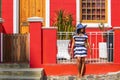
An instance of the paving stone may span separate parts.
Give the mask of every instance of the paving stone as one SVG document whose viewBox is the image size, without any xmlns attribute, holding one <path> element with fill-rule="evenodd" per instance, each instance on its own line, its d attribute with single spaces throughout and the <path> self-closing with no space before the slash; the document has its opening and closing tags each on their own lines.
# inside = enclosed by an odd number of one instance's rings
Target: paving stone
<svg viewBox="0 0 120 80">
<path fill-rule="evenodd" d="M 120 80 L 120 72 L 117 72 L 113 73 L 104 74 L 94 75 L 90 74 L 92 75 L 86 75 L 80 79 L 81 78 L 77 78 L 76 76 L 67 75 L 69 76 L 51 76 L 50 78 L 50 76 L 43 80 Z M 53 78 L 55 79 L 52 79 Z"/>
</svg>

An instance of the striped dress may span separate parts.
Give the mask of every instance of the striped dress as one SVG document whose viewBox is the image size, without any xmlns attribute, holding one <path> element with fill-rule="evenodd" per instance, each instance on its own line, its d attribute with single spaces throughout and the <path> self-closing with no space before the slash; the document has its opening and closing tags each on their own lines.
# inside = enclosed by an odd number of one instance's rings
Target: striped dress
<svg viewBox="0 0 120 80">
<path fill-rule="evenodd" d="M 74 35 L 73 37 L 75 41 L 74 48 L 74 57 L 86 57 L 87 55 L 87 48 L 85 46 L 85 42 L 87 38 L 88 40 L 88 36 L 85 34 L 81 35 L 82 36 L 78 35 Z"/>
</svg>

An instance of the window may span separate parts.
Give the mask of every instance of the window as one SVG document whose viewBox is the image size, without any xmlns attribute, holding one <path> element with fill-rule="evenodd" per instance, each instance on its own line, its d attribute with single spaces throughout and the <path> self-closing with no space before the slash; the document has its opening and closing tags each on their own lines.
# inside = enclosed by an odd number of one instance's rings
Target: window
<svg viewBox="0 0 120 80">
<path fill-rule="evenodd" d="M 79 20 L 84 23 L 101 23 L 99 22 L 107 23 L 108 22 L 107 13 L 108 12 L 107 7 L 107 0 L 81 0 L 80 4 L 81 2 L 81 4 L 80 8 L 81 6 L 80 10 L 81 14 L 80 12 L 81 19 Z"/>
</svg>

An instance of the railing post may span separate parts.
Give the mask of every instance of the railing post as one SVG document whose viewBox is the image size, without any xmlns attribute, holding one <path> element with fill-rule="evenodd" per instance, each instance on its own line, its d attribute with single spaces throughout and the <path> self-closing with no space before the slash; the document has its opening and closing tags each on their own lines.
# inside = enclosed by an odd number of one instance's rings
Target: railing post
<svg viewBox="0 0 120 80">
<path fill-rule="evenodd" d="M 42 39 L 41 35 L 41 31 L 43 19 L 39 17 L 31 17 L 27 19 L 29 20 L 28 21 L 30 24 L 30 67 L 33 68 L 40 68 L 42 64 L 42 47 L 41 44 L 42 46 L 41 41 L 41 37 Z"/>
<path fill-rule="evenodd" d="M 114 29 L 114 63 L 120 64 L 120 47 L 119 49 L 120 45 L 120 27 L 116 27 L 112 28 Z"/>
<path fill-rule="evenodd" d="M 56 57 L 57 51 L 57 28 L 51 27 L 47 28 L 43 27 L 45 28 L 42 28 L 42 40 L 43 54 L 43 64 L 56 64 L 56 59 L 57 55 Z"/>
<path fill-rule="evenodd" d="M 4 19 L 0 18 L 0 63 L 3 62 L 3 38 L 2 33 L 6 33 L 4 28 L 3 25 L 3 20 Z"/>
</svg>

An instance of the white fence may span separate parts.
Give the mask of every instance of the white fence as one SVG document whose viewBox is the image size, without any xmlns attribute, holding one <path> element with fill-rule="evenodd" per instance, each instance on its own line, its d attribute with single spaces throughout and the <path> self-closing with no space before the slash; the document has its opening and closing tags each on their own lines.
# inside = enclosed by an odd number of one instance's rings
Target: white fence
<svg viewBox="0 0 120 80">
<path fill-rule="evenodd" d="M 87 33 L 89 41 L 89 43 L 92 49 L 92 53 L 91 56 L 88 49 L 88 56 L 86 58 L 86 63 L 112 63 L 114 58 L 113 59 L 114 51 L 114 33 L 111 29 L 110 31 L 104 32 L 91 32 Z M 65 64 L 68 63 L 75 63 L 76 61 L 76 59 L 75 58 L 71 59 L 70 60 L 69 50 L 68 46 L 71 38 L 73 37 L 71 36 L 75 33 L 71 32 L 59 32 L 58 35 L 57 45 L 58 49 L 57 58 L 57 62 L 60 63 L 64 64 L 65 62 Z"/>
</svg>

